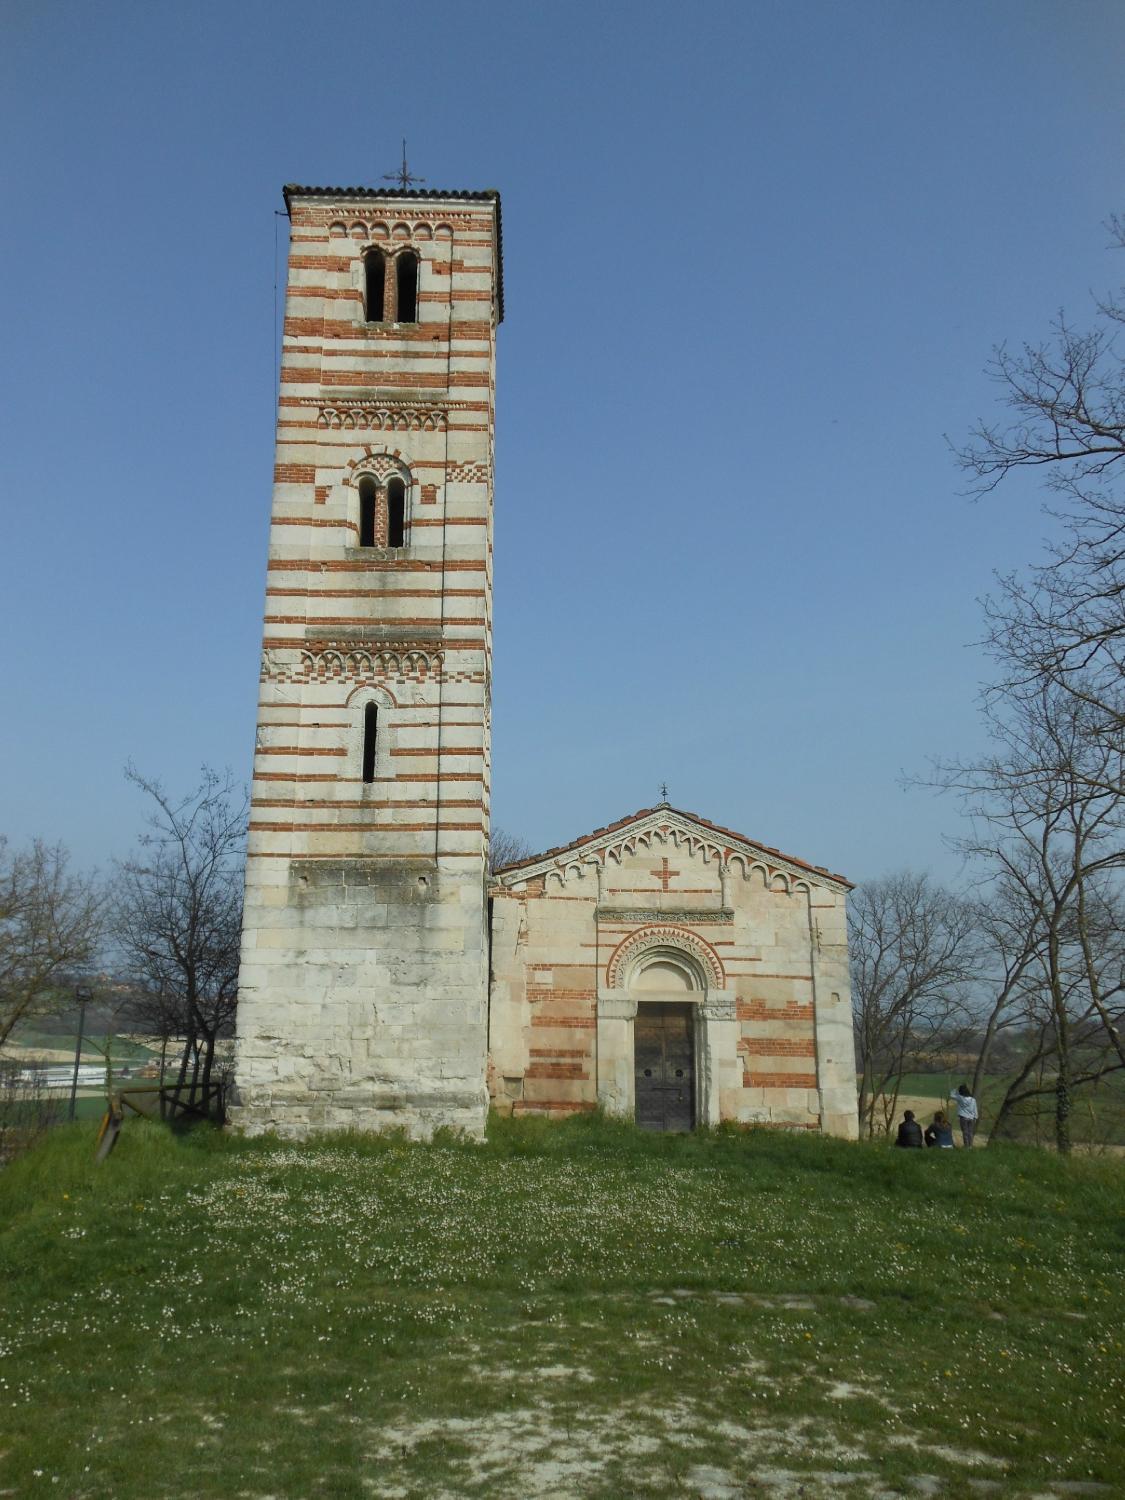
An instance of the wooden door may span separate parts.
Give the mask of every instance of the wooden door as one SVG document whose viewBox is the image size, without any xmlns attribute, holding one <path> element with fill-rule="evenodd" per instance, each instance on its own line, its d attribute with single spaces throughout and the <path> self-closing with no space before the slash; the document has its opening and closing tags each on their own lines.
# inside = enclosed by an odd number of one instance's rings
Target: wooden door
<svg viewBox="0 0 1125 1500">
<path fill-rule="evenodd" d="M 689 1004 L 649 1003 L 641 1002 L 634 1026 L 635 1048 L 635 1120 L 640 1128 L 661 1131 L 690 1131 L 694 1125 L 694 1038 L 693 1009 Z"/>
</svg>

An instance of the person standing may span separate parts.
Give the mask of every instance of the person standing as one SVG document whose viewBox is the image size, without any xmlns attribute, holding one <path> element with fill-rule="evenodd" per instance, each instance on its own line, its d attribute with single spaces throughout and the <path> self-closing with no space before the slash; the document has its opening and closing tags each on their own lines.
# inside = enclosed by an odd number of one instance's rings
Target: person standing
<svg viewBox="0 0 1125 1500">
<path fill-rule="evenodd" d="M 951 1097 L 956 1104 L 960 1128 L 964 1147 L 972 1148 L 979 1114 L 977 1101 L 966 1084 L 962 1084 Z"/>
<path fill-rule="evenodd" d="M 895 1146 L 903 1148 L 923 1148 L 923 1132 L 916 1120 L 913 1110 L 906 1109 L 904 1113 L 903 1121 L 899 1125 Z"/>
</svg>

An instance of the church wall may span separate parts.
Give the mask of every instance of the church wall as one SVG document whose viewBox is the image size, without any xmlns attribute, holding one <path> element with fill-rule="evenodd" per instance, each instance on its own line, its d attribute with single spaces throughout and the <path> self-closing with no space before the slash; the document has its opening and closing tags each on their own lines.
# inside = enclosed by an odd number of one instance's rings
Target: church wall
<svg viewBox="0 0 1125 1500">
<path fill-rule="evenodd" d="M 597 965 L 593 943 L 596 882 L 590 878 L 573 881 L 570 889 L 547 900 L 543 880 L 533 881 L 515 899 L 496 890 L 493 905 L 492 936 L 492 991 L 490 1015 L 490 1087 L 496 1106 L 520 1113 L 565 1113 L 596 1107 Z"/>
<path fill-rule="evenodd" d="M 855 1134 L 855 1086 L 847 973 L 844 889 L 820 885 L 742 854 L 707 850 L 669 832 L 632 849 L 596 852 L 521 882 L 516 872 L 493 884 L 490 1088 L 497 1107 L 523 1112 L 563 1113 L 602 1105 L 631 1113 L 632 1017 L 646 993 L 621 980 L 634 958 L 662 942 L 702 954 L 708 993 L 648 997 L 686 1000 L 699 1006 L 698 1042 L 710 1070 L 697 1089 L 697 1112 L 710 1124 L 722 1119 Z"/>
</svg>

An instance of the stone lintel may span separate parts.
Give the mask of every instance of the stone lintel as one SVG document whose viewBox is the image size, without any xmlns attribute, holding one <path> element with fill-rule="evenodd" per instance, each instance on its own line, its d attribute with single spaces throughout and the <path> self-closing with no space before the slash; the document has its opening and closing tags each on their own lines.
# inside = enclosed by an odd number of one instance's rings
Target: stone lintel
<svg viewBox="0 0 1125 1500">
<path fill-rule="evenodd" d="M 686 908 L 619 908 L 607 905 L 600 905 L 595 908 L 595 918 L 599 921 L 643 924 L 673 922 L 689 926 L 694 923 L 732 923 L 734 919 L 734 910 L 729 908 L 708 909 Z"/>
</svg>

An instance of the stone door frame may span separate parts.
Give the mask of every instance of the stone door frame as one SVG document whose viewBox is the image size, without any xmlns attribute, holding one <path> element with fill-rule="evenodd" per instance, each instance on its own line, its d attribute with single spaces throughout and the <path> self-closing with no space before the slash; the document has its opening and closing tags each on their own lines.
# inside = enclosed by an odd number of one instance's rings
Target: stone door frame
<svg viewBox="0 0 1125 1500">
<path fill-rule="evenodd" d="M 608 1114 L 635 1119 L 635 1076 L 634 1027 L 639 1003 L 687 1003 L 694 1011 L 695 1120 L 702 1126 L 714 1126 L 720 1121 L 720 1078 L 725 1063 L 737 1072 L 739 1064 L 737 1045 L 739 1038 L 735 993 L 731 988 L 670 992 L 599 987 L 597 1002 L 597 1104 Z"/>
</svg>

